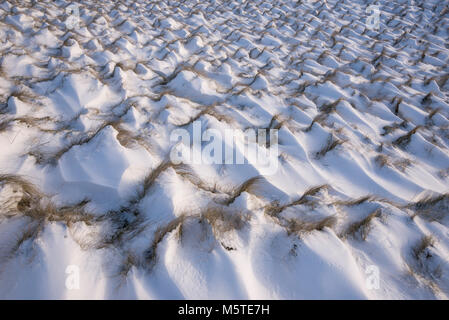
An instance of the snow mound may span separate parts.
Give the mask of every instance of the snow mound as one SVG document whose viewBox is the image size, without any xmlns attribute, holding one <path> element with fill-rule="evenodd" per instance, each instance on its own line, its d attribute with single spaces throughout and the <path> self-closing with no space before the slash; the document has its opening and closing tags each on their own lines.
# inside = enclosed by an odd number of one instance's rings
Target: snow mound
<svg viewBox="0 0 449 320">
<path fill-rule="evenodd" d="M 236 299 L 448 299 L 449 291 L 449 12 L 445 1 L 377 1 L 379 26 L 369 27 L 374 10 L 362 0 L 292 1 L 170 1 L 78 1 L 75 8 L 70 1 L 7 1 L 0 3 L 0 206 L 0 298 L 115 299 L 207 298 Z M 169 137 L 177 129 L 193 132 L 199 120 L 202 130 L 276 129 L 279 139 L 276 171 L 266 174 L 261 163 L 228 164 L 177 164 L 168 157 L 176 142 Z"/>
</svg>

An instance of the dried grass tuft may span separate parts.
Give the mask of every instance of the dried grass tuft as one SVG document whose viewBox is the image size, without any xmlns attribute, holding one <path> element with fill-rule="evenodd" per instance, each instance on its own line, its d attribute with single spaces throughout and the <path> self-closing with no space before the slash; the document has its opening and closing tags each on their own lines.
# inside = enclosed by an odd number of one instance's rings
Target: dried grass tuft
<svg viewBox="0 0 449 320">
<path fill-rule="evenodd" d="M 372 227 L 371 222 L 376 218 L 377 218 L 381 217 L 382 213 L 380 207 L 361 220 L 353 223 L 349 225 L 346 229 L 340 236 L 344 239 L 345 239 L 350 236 L 355 237 L 359 234 L 362 240 L 365 241 Z"/>
<path fill-rule="evenodd" d="M 321 150 L 316 153 L 315 157 L 318 159 L 319 159 L 323 158 L 326 154 L 334 149 L 338 146 L 344 143 L 346 141 L 340 140 L 335 138 L 333 134 L 331 134 L 326 143 L 326 144 Z"/>
</svg>

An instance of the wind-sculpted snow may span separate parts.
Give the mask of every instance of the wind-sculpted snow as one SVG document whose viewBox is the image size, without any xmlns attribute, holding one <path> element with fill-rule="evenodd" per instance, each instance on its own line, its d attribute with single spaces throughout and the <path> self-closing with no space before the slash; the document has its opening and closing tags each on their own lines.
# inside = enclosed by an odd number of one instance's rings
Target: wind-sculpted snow
<svg viewBox="0 0 449 320">
<path fill-rule="evenodd" d="M 377 298 L 449 298 L 449 11 L 447 1 L 288 1 L 130 1 L 78 1 L 75 7 L 68 1 L 9 1 L 0 3 L 0 255 L 0 298 L 272 298 L 276 299 L 311 298 L 376 299 Z M 169 154 L 176 144 L 170 135 L 179 128 L 193 134 L 196 122 L 205 130 L 277 129 L 277 170 L 267 175 L 258 163 L 231 164 L 174 163 Z M 379 5 L 379 26 L 371 27 L 369 5 Z"/>
</svg>

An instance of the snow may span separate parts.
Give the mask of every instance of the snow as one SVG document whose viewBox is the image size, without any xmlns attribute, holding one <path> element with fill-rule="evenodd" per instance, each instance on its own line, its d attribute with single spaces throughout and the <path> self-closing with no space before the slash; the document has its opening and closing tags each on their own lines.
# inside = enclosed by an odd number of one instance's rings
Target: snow
<svg viewBox="0 0 449 320">
<path fill-rule="evenodd" d="M 380 10 L 380 29 L 369 30 L 365 24 L 369 2 L 359 0 L 295 1 L 186 1 L 180 4 L 169 1 L 78 1 L 79 16 L 66 14 L 70 1 L 3 1 L 0 6 L 0 299 L 448 299 L 449 295 L 449 28 L 449 12 L 445 1 L 376 1 Z M 178 141 L 171 138 L 176 129 L 189 134 L 192 140 L 182 142 L 185 151 L 193 141 L 192 159 L 201 160 L 201 152 L 215 144 L 230 146 L 224 135 L 227 129 L 238 130 L 235 158 L 244 155 L 245 129 L 277 129 L 279 145 L 257 146 L 258 150 L 279 151 L 264 158 L 277 163 L 273 171 L 247 154 L 244 164 L 226 163 L 234 158 L 222 153 L 222 163 L 173 164 L 168 155 Z M 195 145 L 195 133 L 198 129 L 223 135 Z"/>
</svg>

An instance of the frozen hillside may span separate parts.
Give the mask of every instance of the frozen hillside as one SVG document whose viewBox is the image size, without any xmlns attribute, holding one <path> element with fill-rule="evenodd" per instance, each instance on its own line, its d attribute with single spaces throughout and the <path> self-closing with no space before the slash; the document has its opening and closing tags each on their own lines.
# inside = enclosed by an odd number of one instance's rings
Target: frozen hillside
<svg viewBox="0 0 449 320">
<path fill-rule="evenodd" d="M 62 1 L 0 1 L 0 298 L 113 299 L 232 299 L 449 299 L 449 10 L 447 1 L 281 0 L 198 1 L 100 0 Z M 212 163 L 200 158 L 207 143 L 189 149 L 190 140 L 172 140 L 173 132 L 186 132 L 195 139 L 196 130 L 223 133 L 223 138 L 209 139 L 228 147 L 224 132 L 263 129 L 279 141 L 258 146 L 276 166 L 269 169 L 244 153 L 245 136 L 236 136 L 235 156 L 244 155 L 244 164 L 215 151 Z M 172 160 L 174 147 L 198 160 L 180 163 Z"/>
</svg>

